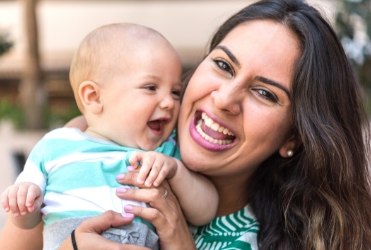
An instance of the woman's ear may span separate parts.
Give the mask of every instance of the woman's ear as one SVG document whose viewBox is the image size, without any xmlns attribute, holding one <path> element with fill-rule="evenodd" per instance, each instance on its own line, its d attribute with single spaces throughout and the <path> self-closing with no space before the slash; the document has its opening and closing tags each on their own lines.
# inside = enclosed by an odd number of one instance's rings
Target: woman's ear
<svg viewBox="0 0 371 250">
<path fill-rule="evenodd" d="M 99 85 L 92 81 L 84 81 L 84 82 L 80 84 L 78 91 L 79 97 L 83 106 L 86 111 L 90 110 L 89 111 L 95 114 L 100 114 L 103 110 L 103 103 L 101 102 L 101 98 L 100 94 L 101 94 Z"/>
<path fill-rule="evenodd" d="M 291 135 L 281 147 L 279 150 L 279 154 L 283 157 L 285 158 L 292 157 L 295 153 L 296 149 L 302 144 L 301 137 L 296 133 L 292 135 Z"/>
</svg>

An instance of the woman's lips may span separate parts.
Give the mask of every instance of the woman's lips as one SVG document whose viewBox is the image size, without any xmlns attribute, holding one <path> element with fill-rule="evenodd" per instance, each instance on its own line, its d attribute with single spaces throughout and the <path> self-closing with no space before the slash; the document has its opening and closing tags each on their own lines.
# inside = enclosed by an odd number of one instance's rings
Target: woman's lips
<svg viewBox="0 0 371 250">
<path fill-rule="evenodd" d="M 220 124 L 214 121 L 203 112 L 197 111 L 190 125 L 190 132 L 191 136 L 196 143 L 202 147 L 208 150 L 213 151 L 222 151 L 227 149 L 233 146 L 236 138 L 234 134 L 231 131 Z"/>
</svg>

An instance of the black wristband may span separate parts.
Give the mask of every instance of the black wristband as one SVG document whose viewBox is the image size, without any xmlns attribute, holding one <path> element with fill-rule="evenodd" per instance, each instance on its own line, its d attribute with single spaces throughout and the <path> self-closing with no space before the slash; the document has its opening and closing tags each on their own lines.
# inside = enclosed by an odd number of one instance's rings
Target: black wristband
<svg viewBox="0 0 371 250">
<path fill-rule="evenodd" d="M 78 250 L 75 238 L 75 230 L 73 230 L 71 234 L 71 238 L 73 247 L 74 250 Z"/>
</svg>

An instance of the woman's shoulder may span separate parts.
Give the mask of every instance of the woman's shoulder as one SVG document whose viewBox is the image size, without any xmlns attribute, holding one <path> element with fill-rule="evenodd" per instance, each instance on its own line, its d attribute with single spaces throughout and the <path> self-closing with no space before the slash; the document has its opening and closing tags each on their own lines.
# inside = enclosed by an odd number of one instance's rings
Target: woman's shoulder
<svg viewBox="0 0 371 250">
<path fill-rule="evenodd" d="M 195 240 L 196 246 L 199 249 L 227 249 L 231 248 L 236 249 L 257 249 L 257 236 L 259 228 L 258 222 L 249 205 L 232 214 L 214 218 L 209 224 L 191 229 Z"/>
</svg>

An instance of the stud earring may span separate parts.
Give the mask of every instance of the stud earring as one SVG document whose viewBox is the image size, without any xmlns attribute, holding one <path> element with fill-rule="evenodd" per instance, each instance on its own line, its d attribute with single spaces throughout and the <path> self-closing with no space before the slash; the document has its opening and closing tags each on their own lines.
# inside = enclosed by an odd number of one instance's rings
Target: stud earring
<svg viewBox="0 0 371 250">
<path fill-rule="evenodd" d="M 292 157 L 294 155 L 294 151 L 292 150 L 288 150 L 287 153 L 288 157 Z"/>
</svg>

